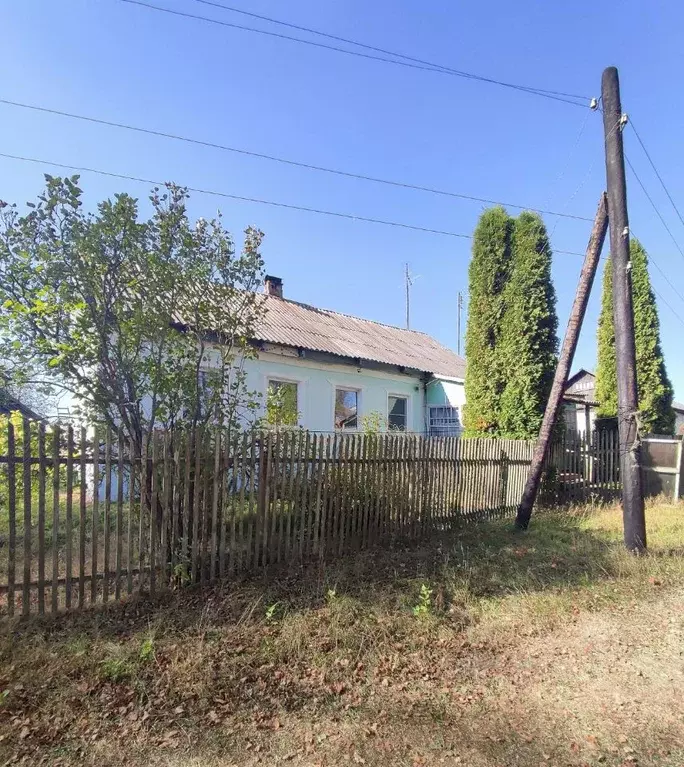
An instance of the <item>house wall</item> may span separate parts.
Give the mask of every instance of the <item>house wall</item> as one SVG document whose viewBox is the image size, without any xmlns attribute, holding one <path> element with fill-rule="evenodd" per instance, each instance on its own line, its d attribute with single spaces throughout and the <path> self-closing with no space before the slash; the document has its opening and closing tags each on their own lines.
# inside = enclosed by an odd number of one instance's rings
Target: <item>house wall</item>
<svg viewBox="0 0 684 767">
<path fill-rule="evenodd" d="M 459 412 L 462 416 L 463 407 L 465 403 L 465 391 L 464 382 L 460 380 L 454 379 L 438 378 L 429 382 L 427 388 L 427 405 L 446 405 L 459 408 Z"/>
<path fill-rule="evenodd" d="M 675 410 L 675 434 L 680 435 L 684 434 L 684 411 Z"/>
<path fill-rule="evenodd" d="M 408 401 L 407 425 L 410 432 L 425 432 L 424 394 L 421 376 L 372 370 L 335 363 L 314 362 L 283 349 L 283 353 L 260 352 L 258 359 L 246 360 L 244 365 L 247 389 L 262 394 L 262 413 L 270 378 L 298 383 L 298 406 L 301 426 L 312 431 L 334 431 L 334 417 L 335 389 L 340 387 L 358 390 L 358 420 L 372 413 L 378 413 L 386 420 L 388 413 L 388 396 L 393 394 L 406 397 Z"/>
<path fill-rule="evenodd" d="M 586 405 L 577 403 L 565 402 L 563 406 L 563 413 L 567 429 L 577 433 L 586 433 Z M 589 419 L 590 431 L 593 431 L 596 417 L 596 408 L 590 406 L 589 415 Z"/>
</svg>

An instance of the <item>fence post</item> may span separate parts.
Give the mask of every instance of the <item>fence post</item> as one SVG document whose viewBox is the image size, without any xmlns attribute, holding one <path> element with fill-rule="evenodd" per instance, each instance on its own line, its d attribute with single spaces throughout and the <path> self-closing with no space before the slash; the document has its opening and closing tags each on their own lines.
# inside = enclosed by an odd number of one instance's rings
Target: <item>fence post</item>
<svg viewBox="0 0 684 767">
<path fill-rule="evenodd" d="M 31 555 L 31 429 L 29 419 L 23 418 L 23 453 L 22 457 L 23 471 L 23 507 L 24 529 L 23 552 L 23 576 L 22 599 L 22 615 L 28 616 L 30 608 Z"/>
<path fill-rule="evenodd" d="M 112 473 L 112 436 L 111 427 L 107 425 L 105 440 L 105 463 L 104 490 L 105 494 L 104 503 L 103 526 L 104 543 L 103 560 L 104 567 L 103 574 L 103 588 L 102 590 L 103 602 L 107 603 L 109 596 L 109 584 L 111 517 Z"/>
<path fill-rule="evenodd" d="M 99 438 L 97 426 L 93 430 L 93 472 L 92 523 L 91 550 L 91 604 L 95 603 L 97 595 L 97 579 L 98 541 L 99 496 L 99 486 L 100 482 L 99 477 Z M 53 585 L 53 611 L 56 610 L 56 592 Z M 59 427 L 56 427 L 54 440 L 58 441 L 58 435 L 57 431 Z"/>
<path fill-rule="evenodd" d="M 43 614 L 45 607 L 45 517 L 46 505 L 45 501 L 47 464 L 45 448 L 45 422 L 39 423 L 39 440 L 38 444 L 39 458 L 38 523 L 38 608 L 39 614 Z"/>
<path fill-rule="evenodd" d="M 58 547 L 59 525 L 60 465 L 60 426 L 56 425 L 53 431 L 53 515 L 52 542 L 52 576 L 51 609 L 53 613 L 56 613 L 58 606 L 58 588 L 59 566 Z"/>
<path fill-rule="evenodd" d="M 72 581 L 73 559 L 73 492 L 74 470 L 74 437 L 73 426 L 69 424 L 67 428 L 67 453 L 66 476 L 66 497 L 65 520 L 65 533 L 66 537 L 65 556 L 66 571 L 65 574 L 65 605 L 68 610 L 72 605 Z"/>
<path fill-rule="evenodd" d="M 85 572 L 86 538 L 85 534 L 86 522 L 87 495 L 86 462 L 87 438 L 86 428 L 81 426 L 80 435 L 80 477 L 79 500 L 79 575 L 78 598 L 78 608 L 83 609 L 85 602 Z M 41 495 L 44 495 L 44 479 Z M 45 456 L 44 445 L 41 453 Z"/>
<path fill-rule="evenodd" d="M 9 528 L 8 533 L 8 614 L 10 618 L 14 616 L 15 600 L 15 567 L 16 545 L 16 474 L 15 439 L 14 426 L 8 418 L 8 512 L 9 516 L 8 523 Z"/>
</svg>

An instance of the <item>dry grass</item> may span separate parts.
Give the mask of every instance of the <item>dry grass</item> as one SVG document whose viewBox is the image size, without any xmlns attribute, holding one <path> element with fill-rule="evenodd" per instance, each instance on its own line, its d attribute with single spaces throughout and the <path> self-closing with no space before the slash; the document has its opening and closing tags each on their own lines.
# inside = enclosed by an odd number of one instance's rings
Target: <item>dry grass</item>
<svg viewBox="0 0 684 767">
<path fill-rule="evenodd" d="M 159 765 L 205 767 L 251 764 L 471 765 L 481 767 L 512 765 L 684 765 L 684 664 L 684 507 L 658 504 L 648 509 L 650 555 L 635 559 L 620 546 L 620 515 L 616 509 L 575 510 L 537 515 L 528 534 L 512 533 L 509 521 L 465 527 L 447 539 L 423 547 L 366 553 L 328 566 L 283 574 L 267 583 L 247 582 L 222 590 L 188 590 L 154 606 L 138 600 L 104 611 L 12 628 L 3 639 L 0 672 L 0 762 L 36 764 Z"/>
</svg>

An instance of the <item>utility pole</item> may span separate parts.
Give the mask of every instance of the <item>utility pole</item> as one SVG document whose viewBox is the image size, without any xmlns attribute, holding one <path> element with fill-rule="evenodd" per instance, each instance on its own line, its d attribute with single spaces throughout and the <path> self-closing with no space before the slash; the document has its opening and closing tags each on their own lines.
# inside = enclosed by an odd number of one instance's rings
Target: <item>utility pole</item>
<svg viewBox="0 0 684 767">
<path fill-rule="evenodd" d="M 592 229 L 576 293 L 542 423 L 536 444 L 523 493 L 518 509 L 515 524 L 518 529 L 527 529 L 537 495 L 545 459 L 562 402 L 562 398 L 569 374 L 598 265 L 608 226 L 608 221 L 606 197 L 605 192 L 601 197 Z"/>
<path fill-rule="evenodd" d="M 460 356 L 461 352 L 461 317 L 463 305 L 463 300 L 462 293 L 458 291 L 457 308 L 457 352 Z"/>
<path fill-rule="evenodd" d="M 630 255 L 625 172 L 622 129 L 627 120 L 622 112 L 617 68 L 609 67 L 603 71 L 602 87 L 610 244 L 612 266 L 615 339 L 617 366 L 618 425 L 619 431 L 620 469 L 622 487 L 624 540 L 626 548 L 637 553 L 646 550 L 646 533 L 641 471 L 641 450 L 637 422 L 638 398 Z"/>
</svg>

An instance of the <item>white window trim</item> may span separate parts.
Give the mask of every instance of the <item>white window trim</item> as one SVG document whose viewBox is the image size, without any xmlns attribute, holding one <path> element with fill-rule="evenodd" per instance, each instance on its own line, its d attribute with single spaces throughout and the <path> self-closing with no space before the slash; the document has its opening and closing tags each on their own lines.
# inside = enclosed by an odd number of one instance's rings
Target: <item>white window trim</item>
<svg viewBox="0 0 684 767">
<path fill-rule="evenodd" d="M 391 431 L 389 420 L 389 398 L 393 397 L 405 399 L 407 403 L 406 408 L 406 423 L 404 432 L 396 432 L 399 433 L 405 433 L 407 434 L 413 431 L 411 427 L 412 423 L 412 414 L 413 416 L 412 403 L 413 397 L 406 393 L 402 393 L 389 390 L 386 393 L 386 416 L 387 432 Z"/>
<path fill-rule="evenodd" d="M 363 389 L 357 385 L 343 383 L 329 379 L 331 386 L 331 423 L 333 432 L 346 433 L 356 433 L 360 431 L 360 422 L 363 415 Z M 357 393 L 357 427 L 354 429 L 337 429 L 335 423 L 336 393 L 338 389 L 346 391 L 353 391 Z"/>
<path fill-rule="evenodd" d="M 307 405 L 308 378 L 300 378 L 287 375 L 281 375 L 268 373 L 263 375 L 262 387 L 263 399 L 262 414 L 266 415 L 266 406 L 270 382 L 274 381 L 286 383 L 293 383 L 297 385 L 297 399 L 298 421 L 297 426 L 307 428 L 307 420 L 308 412 Z"/>
<path fill-rule="evenodd" d="M 458 423 L 457 431 L 460 436 L 464 429 L 463 422 L 462 405 L 456 405 L 449 403 L 444 403 L 440 404 L 434 403 L 427 403 L 427 436 L 433 436 L 433 429 L 431 411 L 434 408 L 448 408 L 456 411 L 457 415 Z"/>
</svg>

